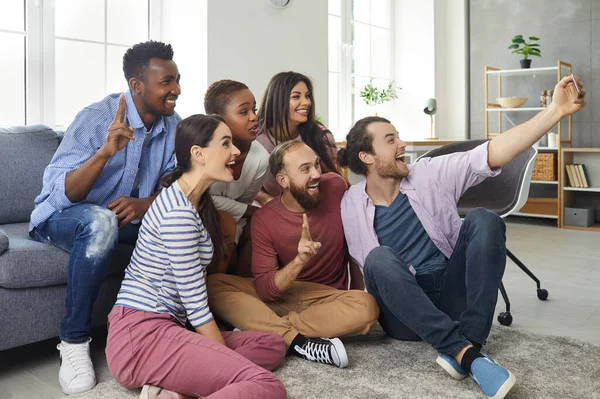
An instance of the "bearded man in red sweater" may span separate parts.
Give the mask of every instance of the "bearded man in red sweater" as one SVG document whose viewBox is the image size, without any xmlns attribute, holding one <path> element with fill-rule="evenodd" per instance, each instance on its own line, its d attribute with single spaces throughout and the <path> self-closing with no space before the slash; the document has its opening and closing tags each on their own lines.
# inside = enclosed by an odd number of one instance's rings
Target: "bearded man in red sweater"
<svg viewBox="0 0 600 399">
<path fill-rule="evenodd" d="M 310 147 L 300 141 L 289 141 L 281 144 L 272 151 L 269 162 L 270 169 L 283 191 L 281 195 L 271 201 L 253 215 L 251 225 L 253 254 L 251 259 L 254 279 L 224 274 L 214 274 L 208 277 L 208 294 L 211 311 L 224 321 L 239 329 L 274 332 L 282 336 L 290 353 L 311 361 L 334 365 L 341 368 L 348 366 L 348 359 L 344 346 L 339 337 L 365 334 L 376 324 L 379 310 L 373 297 L 365 292 L 361 273 L 351 265 L 358 273 L 349 290 L 348 253 L 342 226 L 340 204 L 347 187 L 345 180 L 336 173 L 322 174 L 318 157 Z"/>
</svg>

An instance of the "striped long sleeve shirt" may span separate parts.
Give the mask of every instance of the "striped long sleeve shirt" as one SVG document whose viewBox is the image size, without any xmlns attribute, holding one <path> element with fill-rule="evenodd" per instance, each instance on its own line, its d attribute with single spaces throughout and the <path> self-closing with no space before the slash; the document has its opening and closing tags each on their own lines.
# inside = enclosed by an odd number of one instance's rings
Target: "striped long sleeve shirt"
<svg viewBox="0 0 600 399">
<path fill-rule="evenodd" d="M 187 318 L 194 327 L 201 326 L 214 319 L 208 305 L 205 277 L 205 270 L 213 257 L 213 244 L 195 208 L 185 196 L 178 183 L 174 182 L 170 187 L 162 191 L 153 203 L 144 217 L 134 252 L 125 274 L 115 305 L 147 312 L 162 313 L 169 313 L 178 319 L 184 326 Z"/>
</svg>

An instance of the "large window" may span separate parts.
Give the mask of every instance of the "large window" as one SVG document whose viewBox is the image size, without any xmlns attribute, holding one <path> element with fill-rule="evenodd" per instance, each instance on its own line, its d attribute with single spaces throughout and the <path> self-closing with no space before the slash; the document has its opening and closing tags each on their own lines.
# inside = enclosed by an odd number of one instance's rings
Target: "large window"
<svg viewBox="0 0 600 399">
<path fill-rule="evenodd" d="M 65 129 L 79 110 L 93 102 L 98 101 L 107 94 L 126 90 L 127 86 L 122 70 L 122 57 L 127 48 L 138 42 L 148 40 L 150 33 L 150 0 L 0 0 L 0 39 L 3 61 L 0 65 L 0 71 L 8 85 L 7 95 L 0 100 L 0 125 L 18 125 L 40 123 Z"/>
<path fill-rule="evenodd" d="M 122 58 L 127 48 L 134 44 L 148 40 L 149 36 L 149 0 L 55 0 L 54 17 L 54 40 L 47 43 L 47 49 L 54 54 L 55 77 L 54 86 L 55 121 L 52 125 L 67 126 L 81 108 L 101 99 L 106 94 L 125 91 L 128 87 L 122 69 Z"/>
<path fill-rule="evenodd" d="M 0 98 L 0 126 L 20 125 L 41 123 L 59 129 L 65 129 L 83 107 L 100 100 L 107 94 L 128 90 L 122 70 L 122 56 L 131 45 L 151 39 L 164 41 L 173 45 L 186 94 L 178 103 L 177 111 L 182 117 L 198 111 L 198 102 L 206 88 L 206 0 L 0 0 L 0 72 L 4 79 L 5 95 Z"/>
<path fill-rule="evenodd" d="M 27 59 L 28 36 L 26 20 L 26 9 L 24 0 L 0 0 L 0 39 L 2 59 L 0 63 L 0 74 L 3 78 L 4 84 L 4 97 L 0 102 L 0 124 L 22 124 L 26 119 L 26 77 L 27 69 L 26 65 Z"/>
<path fill-rule="evenodd" d="M 392 0 L 329 0 L 329 63 L 329 126 L 338 141 L 343 141 L 346 134 L 356 120 L 374 113 L 384 114 L 391 109 L 391 103 L 375 108 L 367 106 L 359 96 L 361 90 L 371 79 L 374 86 L 384 89 L 394 78 L 393 57 Z"/>
</svg>

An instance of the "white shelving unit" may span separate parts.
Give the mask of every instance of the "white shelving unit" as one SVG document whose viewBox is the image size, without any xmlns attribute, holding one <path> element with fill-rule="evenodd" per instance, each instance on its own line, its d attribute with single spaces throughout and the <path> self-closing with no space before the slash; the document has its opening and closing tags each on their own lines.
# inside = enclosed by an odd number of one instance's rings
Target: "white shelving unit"
<svg viewBox="0 0 600 399">
<path fill-rule="evenodd" d="M 502 69 L 486 66 L 484 75 L 485 81 L 485 102 L 484 106 L 485 114 L 485 139 L 490 139 L 504 132 L 502 121 L 505 114 L 529 112 L 533 114 L 545 109 L 541 107 L 503 108 L 498 104 L 490 101 L 490 79 L 497 79 L 497 94 L 492 98 L 503 97 L 502 88 L 502 79 L 514 76 L 528 76 L 532 78 L 538 75 L 555 75 L 557 83 L 563 77 L 572 73 L 572 65 L 559 60 L 555 66 L 547 67 L 520 69 Z M 514 214 L 522 216 L 545 218 L 558 220 L 557 224 L 561 226 L 562 209 L 559 202 L 562 191 L 562 175 L 559 170 L 557 181 L 532 181 L 528 200 L 521 212 Z M 572 147 L 572 117 L 567 116 L 567 140 L 563 139 L 562 123 L 558 123 L 558 148 L 538 147 L 538 152 L 556 152 L 558 165 L 560 165 L 561 146 Z M 490 132 L 490 116 L 497 116 L 497 130 Z M 546 89 L 549 87 L 542 87 L 539 89 Z"/>
<path fill-rule="evenodd" d="M 558 185 L 558 181 L 546 181 L 532 180 L 531 183 L 534 184 L 543 184 L 554 185 Z"/>
<path fill-rule="evenodd" d="M 600 188 L 596 187 L 584 188 L 566 187 L 562 188 L 566 191 L 570 191 L 589 192 L 600 192 Z"/>
<path fill-rule="evenodd" d="M 491 70 L 486 74 L 494 76 L 507 76 L 530 75 L 534 75 L 537 73 L 548 73 L 557 72 L 559 68 L 557 65 L 553 67 L 527 68 L 521 69 L 506 69 L 502 70 L 498 69 Z"/>
<path fill-rule="evenodd" d="M 540 111 L 544 109 L 543 107 L 526 107 L 524 108 L 489 108 L 488 107 L 487 112 L 523 112 Z"/>
</svg>

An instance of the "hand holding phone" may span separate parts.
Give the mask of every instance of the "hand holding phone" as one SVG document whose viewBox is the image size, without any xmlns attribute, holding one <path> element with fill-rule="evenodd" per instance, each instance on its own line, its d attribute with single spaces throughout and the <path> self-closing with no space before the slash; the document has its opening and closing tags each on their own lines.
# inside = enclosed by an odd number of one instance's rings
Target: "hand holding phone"
<svg viewBox="0 0 600 399">
<path fill-rule="evenodd" d="M 580 98 L 581 96 L 581 91 L 574 75 L 575 74 L 571 74 L 572 81 L 577 92 L 577 98 Z"/>
</svg>

